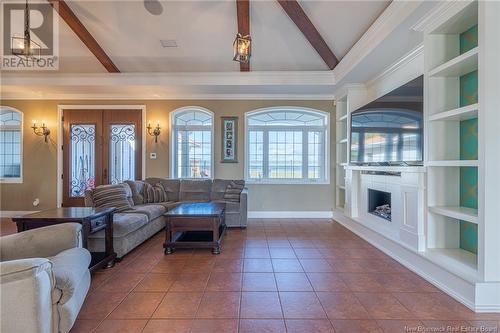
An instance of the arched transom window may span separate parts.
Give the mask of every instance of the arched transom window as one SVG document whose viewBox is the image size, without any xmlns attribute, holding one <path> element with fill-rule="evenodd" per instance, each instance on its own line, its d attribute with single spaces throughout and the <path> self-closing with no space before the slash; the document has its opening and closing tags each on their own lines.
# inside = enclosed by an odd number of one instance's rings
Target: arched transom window
<svg viewBox="0 0 500 333">
<path fill-rule="evenodd" d="M 0 180 L 3 182 L 21 182 L 22 178 L 22 113 L 19 111 L 9 107 L 0 106 Z"/>
<path fill-rule="evenodd" d="M 172 132 L 172 178 L 213 178 L 213 113 L 207 109 L 196 107 L 186 107 L 174 111 L 171 116 Z"/>
<path fill-rule="evenodd" d="M 328 129 L 329 117 L 328 113 L 304 108 L 281 107 L 275 108 L 263 109 L 246 114 L 246 180 L 251 182 L 286 183 L 302 183 L 306 182 L 319 183 L 328 182 Z"/>
</svg>

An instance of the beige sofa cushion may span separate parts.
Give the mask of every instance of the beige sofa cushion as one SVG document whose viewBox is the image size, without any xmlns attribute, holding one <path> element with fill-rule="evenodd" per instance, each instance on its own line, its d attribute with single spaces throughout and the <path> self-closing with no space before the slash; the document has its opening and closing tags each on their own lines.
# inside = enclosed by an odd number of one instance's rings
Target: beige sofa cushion
<svg viewBox="0 0 500 333">
<path fill-rule="evenodd" d="M 168 208 L 158 203 L 154 203 L 156 204 L 150 204 L 136 205 L 134 208 L 134 213 L 143 212 L 147 214 L 150 221 L 160 216 L 166 212 Z"/>
<path fill-rule="evenodd" d="M 122 212 L 128 210 L 132 208 L 131 202 L 132 193 L 128 184 L 123 183 L 116 185 L 103 185 L 96 187 L 93 191 L 93 202 L 96 207 L 115 207 L 117 212 Z"/>
<path fill-rule="evenodd" d="M 81 248 L 73 248 L 61 252 L 55 256 L 47 258 L 53 263 L 53 270 L 56 281 L 56 288 L 61 291 L 61 298 L 59 301 L 60 304 L 64 304 L 72 297 L 82 278 L 87 271 L 91 261 L 91 256 L 88 250 Z"/>
<path fill-rule="evenodd" d="M 210 201 L 210 196 L 212 184 L 212 180 L 208 179 L 201 179 L 199 180 L 181 180 L 180 190 L 179 201 Z"/>
<path fill-rule="evenodd" d="M 153 177 L 145 179 L 147 180 L 144 181 L 150 184 L 154 185 L 160 182 L 167 193 L 169 202 L 170 201 L 179 201 L 180 180 L 178 179 L 170 179 L 162 178 Z"/>
</svg>

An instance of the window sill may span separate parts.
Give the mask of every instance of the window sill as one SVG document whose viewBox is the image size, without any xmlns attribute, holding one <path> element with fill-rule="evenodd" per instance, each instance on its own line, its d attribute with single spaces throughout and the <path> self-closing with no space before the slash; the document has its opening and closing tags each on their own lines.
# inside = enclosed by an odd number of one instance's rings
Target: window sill
<svg viewBox="0 0 500 333">
<path fill-rule="evenodd" d="M 5 178 L 0 178 L 0 184 L 22 184 L 23 182 L 22 178 L 11 178 L 13 179 Z"/>
</svg>

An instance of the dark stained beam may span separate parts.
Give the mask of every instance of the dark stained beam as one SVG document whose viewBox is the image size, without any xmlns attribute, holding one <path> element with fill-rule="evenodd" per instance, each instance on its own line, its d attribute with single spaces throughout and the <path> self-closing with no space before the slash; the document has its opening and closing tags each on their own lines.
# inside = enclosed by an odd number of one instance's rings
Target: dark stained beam
<svg viewBox="0 0 500 333">
<path fill-rule="evenodd" d="M 313 47 L 331 70 L 338 64 L 338 60 L 308 17 L 296 0 L 277 0 L 280 5 Z"/>
<path fill-rule="evenodd" d="M 119 70 L 112 61 L 102 48 L 85 27 L 64 0 L 47 0 L 52 6 L 59 14 L 60 16 L 75 33 L 86 46 L 95 56 L 101 64 L 105 67 L 108 72 L 113 73 L 119 73 Z"/>
<path fill-rule="evenodd" d="M 250 19 L 249 4 L 249 0 L 236 0 L 237 8 L 238 34 L 239 32 L 243 36 L 250 35 Z M 250 71 L 250 62 L 245 64 L 240 62 L 240 71 L 245 72 Z"/>
</svg>

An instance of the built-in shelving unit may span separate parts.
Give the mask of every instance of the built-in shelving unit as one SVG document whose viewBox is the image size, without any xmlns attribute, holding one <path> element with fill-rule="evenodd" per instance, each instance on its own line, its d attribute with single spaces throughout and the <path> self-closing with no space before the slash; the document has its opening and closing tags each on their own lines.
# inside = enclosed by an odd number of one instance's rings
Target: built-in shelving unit
<svg viewBox="0 0 500 333">
<path fill-rule="evenodd" d="M 445 19 L 438 27 L 426 32 L 424 37 L 425 59 L 425 97 L 427 144 L 426 166 L 428 167 L 427 190 L 428 216 L 426 257 L 453 272 L 474 279 L 478 276 L 478 259 L 479 249 L 478 228 L 482 228 L 478 214 L 478 193 L 479 189 L 478 172 L 481 162 L 478 152 L 479 139 L 478 130 L 478 120 L 481 115 L 478 85 L 480 50 L 478 43 L 478 1 L 470 1 L 461 3 L 461 8 Z"/>
<path fill-rule="evenodd" d="M 345 190 L 345 170 L 344 166 L 348 164 L 348 120 L 349 116 L 347 106 L 347 96 L 344 96 L 336 101 L 336 162 L 337 160 L 336 169 L 336 180 L 335 184 L 336 192 L 336 209 L 342 211 L 344 210 L 346 197 Z"/>
</svg>

